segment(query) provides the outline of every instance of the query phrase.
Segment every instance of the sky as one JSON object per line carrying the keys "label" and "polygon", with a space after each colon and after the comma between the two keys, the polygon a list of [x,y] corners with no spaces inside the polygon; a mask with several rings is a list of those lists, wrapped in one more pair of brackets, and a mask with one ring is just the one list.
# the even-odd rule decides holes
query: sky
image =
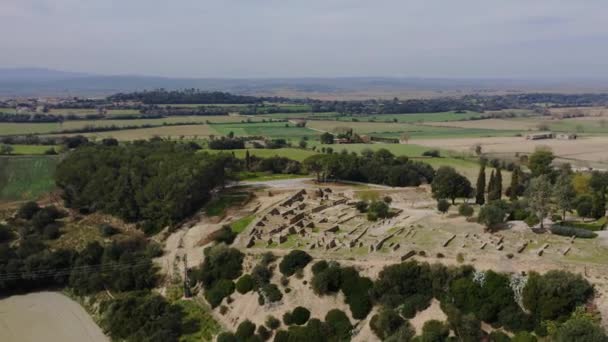
{"label": "sky", "polygon": [[151,75],[177,77],[337,77],[374,76],[464,78],[543,78],[608,77],[608,26],[605,22],[608,6],[607,0],[266,0],[0,0],[0,68],[35,67],[104,74]]}

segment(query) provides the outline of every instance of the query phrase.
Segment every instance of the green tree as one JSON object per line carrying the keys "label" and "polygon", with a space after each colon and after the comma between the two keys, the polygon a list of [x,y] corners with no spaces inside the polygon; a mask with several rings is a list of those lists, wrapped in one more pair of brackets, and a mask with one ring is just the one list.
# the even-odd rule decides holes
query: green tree
{"label": "green tree", "polygon": [[431,185],[433,196],[437,199],[448,198],[452,200],[452,204],[454,204],[457,197],[468,197],[471,195],[472,189],[471,185],[468,179],[457,172],[453,167],[443,166],[438,169]]}
{"label": "green tree", "polygon": [[511,178],[511,182],[509,188],[507,189],[507,193],[511,201],[516,201],[518,197],[519,193],[520,183],[520,173],[521,171],[519,167],[517,167],[512,171]]}
{"label": "green tree", "polygon": [[497,204],[493,203],[489,203],[481,208],[478,217],[478,222],[484,224],[488,230],[492,230],[498,225],[503,223],[505,219],[506,213],[502,207]]}
{"label": "green tree", "polygon": [[544,230],[544,226],[543,222],[549,213],[551,201],[552,187],[547,175],[541,175],[531,180],[527,192],[527,198],[530,209],[538,218],[540,222],[540,228]]}
{"label": "green tree", "polygon": [[562,221],[565,221],[566,217],[566,212],[572,211],[575,205],[576,193],[572,184],[572,180],[570,175],[566,173],[561,173],[557,179],[555,184],[553,188],[553,195],[555,198],[557,206],[561,209],[562,213]]}
{"label": "green tree", "polygon": [[443,199],[439,199],[437,202],[437,210],[444,214],[445,213],[449,210],[450,204],[447,200]]}
{"label": "green tree", "polygon": [[13,151],[14,150],[12,146],[7,144],[1,144],[0,147],[0,155],[10,155]]}
{"label": "green tree", "polygon": [[477,179],[476,188],[476,195],[475,200],[476,204],[481,205],[485,204],[485,192],[486,184],[485,167],[485,163],[482,163],[480,167],[479,174]]}
{"label": "green tree", "polygon": [[537,149],[528,159],[528,166],[531,172],[533,177],[537,177],[543,175],[549,175],[553,172],[552,163],[555,157],[552,151],[545,149]]}
{"label": "green tree", "polygon": [[495,174],[494,170],[492,170],[490,176],[487,188],[488,201],[491,201],[495,191]]}
{"label": "green tree", "polygon": [[324,132],[324,133],[320,135],[320,142],[323,144],[333,144],[334,140],[334,135],[328,132]]}

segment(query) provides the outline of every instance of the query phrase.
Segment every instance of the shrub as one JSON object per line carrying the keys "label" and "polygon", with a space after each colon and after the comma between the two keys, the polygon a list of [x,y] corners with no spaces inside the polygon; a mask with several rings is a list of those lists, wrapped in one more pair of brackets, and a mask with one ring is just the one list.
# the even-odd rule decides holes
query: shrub
{"label": "shrub", "polygon": [[330,335],[335,336],[337,341],[346,341],[350,340],[350,335],[353,327],[350,321],[347,316],[343,311],[336,309],[332,309],[326,314],[325,319],[328,326],[331,330]]}
{"label": "shrub", "polygon": [[439,199],[437,202],[437,208],[441,213],[445,213],[449,210],[450,204],[447,200],[443,199]]}
{"label": "shrub", "polygon": [[414,318],[417,312],[426,309],[430,305],[432,297],[430,295],[418,294],[414,294],[406,299],[399,308],[400,312],[402,316],[408,319]]}
{"label": "shrub", "polygon": [[458,211],[460,215],[466,217],[470,217],[473,215],[474,211],[473,207],[466,203],[464,203],[459,206]]}
{"label": "shrub", "polygon": [[240,294],[244,294],[249,292],[254,289],[255,283],[252,276],[248,274],[245,274],[237,280],[236,285],[236,289]]}
{"label": "shrub", "polygon": [[503,208],[499,205],[493,203],[489,203],[482,207],[479,214],[478,219],[479,223],[483,224],[489,229],[494,229],[498,225],[503,223],[505,218],[506,213]]}
{"label": "shrub", "polygon": [[303,325],[304,324],[309,320],[310,316],[310,311],[304,307],[298,306],[292,311],[292,316],[291,316],[293,324],[299,325]]}
{"label": "shrub", "polygon": [[57,239],[60,235],[60,233],[58,225],[54,224],[49,224],[51,225],[48,225],[44,228],[43,233],[44,238],[48,240],[52,240]]}
{"label": "shrub", "polygon": [[0,243],[2,243],[10,240],[13,238],[13,234],[11,230],[5,225],[0,224]]}
{"label": "shrub", "polygon": [[146,255],[151,258],[156,258],[162,256],[164,252],[163,249],[160,244],[154,241],[150,241],[146,247],[145,252]]}
{"label": "shrub", "polygon": [[228,225],[223,225],[220,229],[214,232],[210,235],[210,239],[218,243],[224,243],[228,245],[232,244],[237,235],[236,233],[232,231],[231,227]]}
{"label": "shrub", "polygon": [[254,335],[256,326],[255,324],[248,320],[245,320],[239,324],[235,333],[237,339],[245,341],[249,338]]}
{"label": "shrub", "polygon": [[489,336],[489,342],[511,342],[511,338],[506,334],[501,331],[497,330],[494,330]]}
{"label": "shrub", "polygon": [[578,238],[583,238],[588,239],[597,237],[597,234],[591,231],[583,229],[572,227],[560,225],[553,225],[550,229],[552,233],[557,235],[570,237],[575,236]]}
{"label": "shrub", "polygon": [[435,320],[430,320],[425,322],[423,326],[421,340],[423,342],[445,341],[449,335],[450,331],[449,327],[442,322]]}
{"label": "shrub", "polygon": [[50,224],[55,222],[55,220],[62,217],[63,213],[53,206],[49,206],[42,208],[35,213],[32,217],[31,222],[34,228],[40,231],[46,226]]}
{"label": "shrub", "polygon": [[99,230],[100,234],[104,237],[109,237],[114,235],[119,232],[118,231],[116,228],[108,224],[103,223],[105,224],[99,224]]}
{"label": "shrub", "polygon": [[303,268],[313,259],[310,255],[303,251],[299,250],[294,250],[284,257],[279,265],[280,272],[286,276],[290,276],[294,274],[298,270]]}
{"label": "shrub", "polygon": [[233,333],[227,332],[221,332],[217,337],[217,342],[236,342],[238,341],[236,337]]}
{"label": "shrub", "polygon": [[272,332],[268,330],[265,326],[261,325],[259,325],[257,330],[257,334],[263,341],[269,340],[272,335]]}
{"label": "shrub", "polygon": [[591,196],[587,195],[582,195],[584,196],[580,196],[577,200],[576,208],[577,214],[581,217],[591,217],[593,208],[593,200]]}
{"label": "shrub", "polygon": [[276,285],[274,284],[267,284],[262,287],[261,291],[265,292],[266,297],[269,301],[271,303],[280,301],[283,297],[283,295]]}
{"label": "shrub", "polygon": [[325,270],[328,268],[328,264],[327,261],[323,260],[322,260],[320,261],[319,261],[314,264],[313,265],[311,269],[313,273],[313,275],[316,275]]}
{"label": "shrub", "polygon": [[18,209],[17,216],[23,219],[30,220],[40,209],[40,208],[37,203],[33,201],[30,201],[25,203]]}
{"label": "shrub", "polygon": [[535,215],[532,214],[532,215],[527,216],[524,220],[524,221],[530,228],[534,227],[540,223],[540,219]]}
{"label": "shrub", "polygon": [[213,308],[214,308],[221,304],[222,300],[227,297],[234,292],[235,286],[234,282],[230,280],[225,279],[221,279],[215,283],[212,287],[205,291],[205,297],[211,306]]}
{"label": "shrub", "polygon": [[382,340],[384,340],[395,333],[405,322],[396,312],[391,309],[383,308],[379,313],[373,316],[370,322],[370,326],[375,335]]}
{"label": "shrub", "polygon": [[423,156],[434,158],[439,158],[441,155],[439,150],[430,150],[423,152],[422,155]]}
{"label": "shrub", "polygon": [[279,320],[273,316],[268,315],[266,319],[265,324],[266,327],[272,330],[274,330],[280,327],[281,323],[280,320]]}
{"label": "shrub", "polygon": [[594,293],[593,287],[582,276],[562,271],[553,270],[542,275],[532,272],[523,290],[523,301],[524,305],[531,313],[536,318],[536,322],[541,322],[545,320],[558,320],[567,318],[577,306],[583,305]]}
{"label": "shrub", "polygon": [[368,203],[365,201],[358,201],[355,205],[356,209],[361,213],[363,213],[367,212],[368,208]]}

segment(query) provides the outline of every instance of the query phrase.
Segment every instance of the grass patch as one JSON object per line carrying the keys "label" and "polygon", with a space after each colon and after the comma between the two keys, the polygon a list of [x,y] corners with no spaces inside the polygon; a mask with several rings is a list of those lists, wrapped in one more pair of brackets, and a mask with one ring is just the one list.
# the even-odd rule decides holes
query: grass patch
{"label": "grass patch", "polygon": [[238,174],[239,180],[244,181],[260,181],[258,182],[267,181],[277,180],[290,179],[306,178],[309,175],[293,174],[274,174],[262,172],[242,172]]}
{"label": "grass patch", "polygon": [[12,154],[17,155],[43,155],[47,150],[51,149],[55,149],[56,152],[59,147],[52,145],[9,145],[13,147]]}
{"label": "grass patch", "polygon": [[242,233],[253,220],[254,220],[255,216],[251,215],[244,217],[230,224],[231,229],[234,233],[238,234]]}
{"label": "grass patch", "polygon": [[296,127],[293,123],[279,122],[268,122],[264,123],[260,122],[253,122],[251,123],[235,123],[213,124],[212,128],[216,130],[219,134],[227,135],[231,132],[237,136],[263,136],[271,139],[282,138],[290,140],[298,140],[303,137],[313,138],[321,134],[319,132],[303,127]]}
{"label": "grass patch", "polygon": [[59,160],[58,156],[0,156],[0,200],[12,201],[13,200],[25,200],[34,199],[45,193],[52,191],[55,187],[55,183],[53,178],[55,169]]}
{"label": "grass patch", "polygon": [[178,300],[175,304],[181,307],[185,315],[185,322],[193,322],[194,324],[183,327],[186,333],[180,337],[180,341],[184,342],[205,341],[212,341],[214,336],[221,332],[221,328],[218,322],[212,316],[208,307],[200,301],[190,300]]}
{"label": "grass patch", "polygon": [[[282,157],[286,157],[298,161],[302,161],[308,157],[317,154],[313,151],[295,148],[282,148],[278,149],[248,149],[250,154],[250,155],[265,158],[277,156]],[[225,152],[228,153],[234,153],[235,157],[240,158],[245,158],[246,153],[247,149],[225,150],[208,150],[206,149],[202,151],[213,153]]]}
{"label": "grass patch", "polygon": [[230,208],[230,207],[242,204],[249,198],[250,194],[246,192],[230,192],[226,193],[222,193],[216,198],[210,201],[207,205],[205,209],[207,216],[221,216],[225,214],[226,209]]}

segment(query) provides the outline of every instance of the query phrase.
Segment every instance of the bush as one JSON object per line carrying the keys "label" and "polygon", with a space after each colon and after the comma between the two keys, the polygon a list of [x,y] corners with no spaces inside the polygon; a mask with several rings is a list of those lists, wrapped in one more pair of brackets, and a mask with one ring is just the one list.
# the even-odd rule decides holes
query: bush
{"label": "bush", "polygon": [[0,224],[0,243],[2,243],[10,240],[13,238],[13,234],[11,230],[5,225]]}
{"label": "bush", "polygon": [[236,337],[233,333],[227,332],[221,332],[217,337],[217,338],[216,342],[236,342],[238,341]]}
{"label": "bush", "polygon": [[215,283],[212,287],[205,291],[205,297],[211,306],[213,308],[214,308],[221,304],[222,300],[227,297],[233,293],[235,289],[235,285],[233,281],[225,279],[221,279]]}
{"label": "bush", "polygon": [[314,264],[313,265],[311,269],[313,273],[313,275],[316,275],[323,271],[327,269],[329,265],[328,265],[327,261],[323,260],[319,261]]}
{"label": "bush", "polygon": [[116,228],[108,224],[103,223],[105,224],[99,224],[99,230],[100,234],[104,237],[109,237],[114,235],[119,232],[118,231]]}
{"label": "bush", "polygon": [[292,311],[291,320],[294,324],[298,325],[302,325],[306,323],[309,320],[310,316],[310,311],[304,307],[298,306]]}
{"label": "bush", "polygon": [[358,201],[355,205],[356,209],[361,213],[363,213],[367,212],[368,208],[368,203],[365,201]]}
{"label": "bush", "polygon": [[584,195],[578,198],[577,199],[576,210],[578,215],[583,218],[587,217],[591,217],[593,209],[593,200],[591,196],[587,195]]}
{"label": "bush", "polygon": [[582,238],[587,239],[592,238],[596,238],[597,234],[589,230],[572,227],[560,225],[553,225],[550,229],[552,233],[557,235],[570,237],[575,236],[578,238]]}
{"label": "bush", "polygon": [[18,217],[23,219],[30,220],[40,209],[40,208],[37,203],[33,201],[31,201],[24,203],[19,209],[17,213]]}
{"label": "bush", "polygon": [[272,332],[268,330],[265,326],[261,325],[260,325],[257,330],[257,334],[263,341],[269,340],[272,335]]}
{"label": "bush", "polygon": [[447,200],[443,199],[439,199],[437,202],[437,208],[441,213],[445,213],[449,210],[450,204]]}
{"label": "bush", "polygon": [[254,289],[255,283],[252,276],[248,274],[245,274],[237,280],[236,285],[236,289],[240,294],[244,294],[249,292]]}
{"label": "bush", "polygon": [[248,320],[244,320],[246,321],[241,322],[237,328],[235,335],[236,336],[238,340],[246,341],[249,338],[254,335],[256,326],[255,324]]}
{"label": "bush", "polygon": [[528,227],[532,228],[539,224],[540,222],[540,220],[536,215],[532,214],[527,217],[526,217],[524,221],[528,226]]}
{"label": "bush", "polygon": [[347,316],[343,311],[336,309],[332,309],[326,314],[325,319],[326,322],[331,331],[329,335],[335,336],[337,341],[346,341],[350,340],[350,335],[353,328],[352,324]]}
{"label": "bush", "polygon": [[459,206],[458,211],[460,215],[466,217],[470,217],[472,216],[474,212],[474,208],[468,204],[466,203],[464,203]]}
{"label": "bush", "polygon": [[273,316],[268,315],[266,319],[265,324],[266,327],[272,330],[274,330],[280,327],[281,323],[280,320],[279,320]]}
{"label": "bush", "polygon": [[429,307],[432,298],[430,295],[418,294],[414,294],[406,299],[402,304],[399,309],[402,316],[408,319],[414,318],[418,311],[422,311]]}
{"label": "bush", "polygon": [[232,244],[237,235],[236,233],[232,231],[232,228],[228,225],[223,225],[220,229],[214,232],[210,235],[210,239],[218,243],[224,243],[228,245]]}
{"label": "bush", "polygon": [[42,208],[35,213],[32,217],[31,222],[34,228],[40,231],[45,227],[50,224],[55,222],[55,221],[63,216],[63,213],[53,206],[49,206]]}
{"label": "bush", "polygon": [[429,150],[422,153],[422,156],[434,158],[439,158],[441,155],[439,150]]}
{"label": "bush", "polygon": [[383,308],[379,313],[373,316],[370,322],[370,326],[375,335],[382,340],[386,339],[395,333],[405,322],[396,312],[391,309]]}
{"label": "bush", "polygon": [[54,224],[49,224],[51,225],[48,225],[44,228],[43,233],[44,238],[48,240],[52,240],[57,239],[60,235],[60,231],[58,225]]}
{"label": "bush", "polygon": [[283,295],[276,285],[274,284],[267,284],[262,287],[261,291],[265,292],[266,297],[269,301],[271,303],[280,301],[283,297]]}
{"label": "bush", "polygon": [[553,270],[541,275],[531,272],[523,292],[523,302],[526,309],[530,311],[537,323],[547,320],[556,320],[565,319],[570,316],[576,307],[585,304],[592,296],[594,292],[593,287],[582,276],[562,271]]}
{"label": "bush", "polygon": [[506,334],[501,331],[497,330],[494,330],[489,336],[489,342],[511,342],[511,338]]}
{"label": "bush", "polygon": [[503,223],[505,218],[506,213],[503,208],[499,205],[493,203],[489,203],[482,207],[479,214],[478,219],[479,223],[483,224],[489,229],[494,229],[498,225]]}
{"label": "bush", "polygon": [[286,276],[290,276],[294,274],[297,270],[302,269],[312,260],[311,256],[305,252],[300,250],[294,250],[284,257],[279,265],[279,269],[282,274]]}
{"label": "bush", "polygon": [[430,320],[425,322],[423,326],[421,340],[423,342],[445,341],[449,335],[450,331],[449,327],[445,324],[439,321],[435,320]]}

